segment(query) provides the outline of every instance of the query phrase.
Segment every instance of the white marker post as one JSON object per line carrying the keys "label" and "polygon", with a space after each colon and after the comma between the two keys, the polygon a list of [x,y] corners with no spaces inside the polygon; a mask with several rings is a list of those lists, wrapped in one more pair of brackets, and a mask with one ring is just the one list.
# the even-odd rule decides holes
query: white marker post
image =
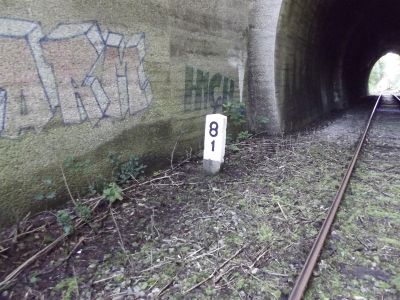
{"label": "white marker post", "polygon": [[223,115],[219,114],[215,114],[211,115],[207,115],[206,119],[205,132],[204,146],[203,165],[205,172],[210,175],[214,175],[219,173],[221,166],[224,161],[226,141],[227,117]]}

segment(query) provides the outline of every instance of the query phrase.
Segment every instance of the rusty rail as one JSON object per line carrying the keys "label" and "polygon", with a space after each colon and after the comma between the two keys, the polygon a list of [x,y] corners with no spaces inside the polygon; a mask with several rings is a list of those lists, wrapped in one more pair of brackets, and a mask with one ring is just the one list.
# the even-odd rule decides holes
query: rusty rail
{"label": "rusty rail", "polygon": [[396,99],[396,100],[400,102],[400,98],[395,95],[392,96]]}
{"label": "rusty rail", "polygon": [[363,145],[365,141],[372,122],[382,97],[382,95],[380,95],[377,100],[369,119],[366,127],[353,157],[339,188],[325,220],[315,241],[307,259],[299,276],[288,300],[301,300],[306,290],[314,269],[317,262],[326,239],[329,233],[337,212],[346,190]]}

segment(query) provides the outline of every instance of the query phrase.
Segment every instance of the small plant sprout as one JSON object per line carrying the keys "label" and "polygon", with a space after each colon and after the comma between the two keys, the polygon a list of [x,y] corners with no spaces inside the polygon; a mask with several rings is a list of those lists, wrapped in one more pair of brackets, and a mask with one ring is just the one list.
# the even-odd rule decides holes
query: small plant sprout
{"label": "small plant sprout", "polygon": [[223,104],[223,112],[228,118],[230,123],[234,125],[234,126],[238,126],[242,125],[246,123],[246,108],[244,103],[238,102],[229,102],[225,104]]}
{"label": "small plant sprout", "polygon": [[70,235],[73,232],[74,228],[72,218],[70,214],[67,210],[60,210],[57,214],[57,220],[58,224],[62,227],[63,230],[66,235]]}
{"label": "small plant sprout", "polygon": [[247,131],[243,131],[239,133],[237,137],[237,139],[239,142],[244,141],[248,139],[253,135],[251,134]]}
{"label": "small plant sprout", "polygon": [[123,195],[122,190],[116,183],[112,183],[110,184],[109,184],[108,188],[104,189],[103,194],[104,198],[108,200],[110,204],[112,204],[118,200],[121,201],[123,200]]}
{"label": "small plant sprout", "polygon": [[135,155],[129,157],[128,161],[124,162],[121,161],[120,154],[112,153],[108,155],[109,162],[110,161],[113,168],[113,172],[114,180],[119,184],[124,184],[130,180],[135,179],[139,177],[144,174],[144,170],[145,170],[147,166],[140,163],[140,158]]}
{"label": "small plant sprout", "polygon": [[76,206],[75,209],[76,213],[84,222],[88,222],[90,220],[91,216],[91,212],[90,208],[82,203],[83,202],[78,201]]}

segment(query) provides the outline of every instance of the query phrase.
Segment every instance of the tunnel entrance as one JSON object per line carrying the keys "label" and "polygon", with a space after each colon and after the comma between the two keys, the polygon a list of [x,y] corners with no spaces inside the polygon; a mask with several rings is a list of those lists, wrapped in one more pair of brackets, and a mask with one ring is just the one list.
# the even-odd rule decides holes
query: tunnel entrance
{"label": "tunnel entrance", "polygon": [[378,60],[390,52],[400,53],[400,24],[397,19],[400,14],[400,1],[390,0],[255,0],[251,18],[249,52],[249,86],[251,101],[251,117],[254,123],[265,114],[270,121],[270,128],[285,132],[301,128],[325,114],[359,104],[360,100],[372,93],[369,84],[371,71]]}
{"label": "tunnel entrance", "polygon": [[372,69],[370,73],[368,82],[369,90],[369,95],[390,94],[398,94],[400,90],[400,55],[390,52],[380,58],[375,64]]}

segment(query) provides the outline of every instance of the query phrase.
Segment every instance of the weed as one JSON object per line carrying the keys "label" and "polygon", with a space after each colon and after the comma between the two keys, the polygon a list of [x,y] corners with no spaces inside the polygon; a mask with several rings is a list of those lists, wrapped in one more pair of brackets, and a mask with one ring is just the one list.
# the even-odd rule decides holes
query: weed
{"label": "weed", "polygon": [[119,184],[123,184],[127,182],[132,179],[135,179],[139,177],[144,174],[144,170],[145,170],[147,166],[140,163],[140,159],[137,155],[133,155],[125,162],[121,162],[120,155],[115,153],[111,153],[108,157],[110,161],[113,168],[113,176],[115,181]]}
{"label": "weed", "polygon": [[38,274],[35,272],[34,271],[30,277],[30,283],[34,285],[36,285],[40,280],[40,278],[38,278]]}
{"label": "weed", "polygon": [[140,163],[139,158],[140,157],[135,156],[131,156],[127,162],[123,163],[120,167],[118,176],[117,181],[122,184],[123,183],[127,182],[128,180],[138,178],[139,176],[144,174],[144,169],[145,171],[146,166]]}
{"label": "weed", "polygon": [[270,240],[273,235],[273,233],[271,229],[266,225],[261,225],[258,232],[259,236],[259,240],[263,242],[268,241]]}
{"label": "weed", "polygon": [[236,102],[229,102],[225,104],[223,104],[223,112],[228,118],[230,123],[235,126],[240,126],[246,123],[246,108],[244,103]]}
{"label": "weed", "polygon": [[50,191],[52,192],[44,193],[38,193],[34,195],[34,200],[39,201],[47,200],[51,200],[55,199],[56,195],[56,192],[54,191]]}
{"label": "weed", "polygon": [[398,291],[400,291],[400,275],[397,276],[391,280],[391,283],[395,286]]}
{"label": "weed", "polygon": [[64,233],[68,235],[72,233],[74,229],[73,222],[72,218],[70,214],[67,210],[60,210],[57,214],[57,221],[60,226],[61,226],[64,232]]}
{"label": "weed", "polygon": [[115,183],[110,183],[108,187],[109,188],[104,189],[103,191],[103,195],[109,202],[111,204],[118,200],[121,201],[123,200],[122,189]]}
{"label": "weed", "polygon": [[64,161],[64,167],[69,171],[73,173],[81,173],[88,170],[90,166],[91,162],[91,161],[87,159],[82,161],[80,161],[76,158],[73,156],[67,156],[67,157]]}
{"label": "weed", "polygon": [[76,214],[85,222],[87,222],[90,220],[91,216],[91,209],[87,206],[85,205],[81,202],[77,202],[75,209]]}
{"label": "weed", "polygon": [[[236,283],[235,286],[237,290],[243,290],[241,289],[245,288],[246,284],[246,280],[242,277],[240,277]],[[241,274],[237,273],[236,272],[237,276],[241,276],[239,275]]]}
{"label": "weed", "polygon": [[227,145],[227,149],[235,153],[239,152],[240,150],[240,149],[237,145],[233,144],[229,144],[231,145]]}
{"label": "weed", "polygon": [[243,131],[239,133],[237,137],[237,140],[240,142],[248,139],[253,135],[251,134],[247,131]]}
{"label": "weed", "polygon": [[76,279],[77,278],[65,278],[55,286],[55,290],[60,291],[62,294],[62,300],[71,300],[73,296],[73,295],[78,296],[77,293],[78,287],[78,283]]}
{"label": "weed", "polygon": [[51,176],[47,176],[43,178],[42,178],[40,182],[41,182],[41,186],[44,186],[47,191],[45,192],[40,192],[34,195],[34,200],[38,201],[51,200],[52,200],[56,198],[56,191],[54,191],[53,183],[54,183],[53,179]]}
{"label": "weed", "polygon": [[207,286],[205,289],[205,293],[206,295],[211,297],[212,296],[216,294],[216,290],[215,288],[211,286]]}

